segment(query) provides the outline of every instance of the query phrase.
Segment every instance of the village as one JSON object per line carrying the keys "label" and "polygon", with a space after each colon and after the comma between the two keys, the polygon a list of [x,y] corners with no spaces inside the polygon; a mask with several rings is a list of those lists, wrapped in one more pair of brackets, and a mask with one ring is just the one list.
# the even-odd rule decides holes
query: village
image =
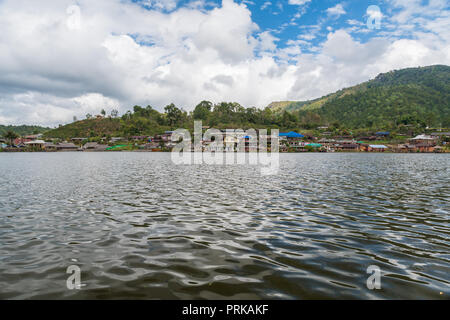
{"label": "village", "polygon": [[[450,142],[450,132],[434,132],[427,134],[421,134],[411,137],[404,137],[403,143],[385,143],[392,138],[390,132],[377,132],[370,136],[366,137],[336,136],[328,136],[324,135],[317,137],[291,131],[289,132],[279,132],[278,139],[280,152],[383,152],[406,153],[440,153],[449,152]],[[168,131],[154,136],[108,137],[98,138],[93,141],[89,138],[74,137],[65,141],[60,141],[60,139],[44,138],[42,134],[28,135],[10,140],[0,137],[0,150],[7,152],[57,152],[78,151],[89,152],[124,151],[170,152],[177,143],[172,141],[173,131]],[[258,129],[251,133],[230,132],[225,130],[221,130],[223,137],[223,144],[214,143],[214,138],[204,139],[201,142],[202,151],[218,152],[257,151],[263,148],[267,151],[271,151],[271,141],[270,136],[258,135]],[[260,144],[259,139],[265,139],[267,144]]]}

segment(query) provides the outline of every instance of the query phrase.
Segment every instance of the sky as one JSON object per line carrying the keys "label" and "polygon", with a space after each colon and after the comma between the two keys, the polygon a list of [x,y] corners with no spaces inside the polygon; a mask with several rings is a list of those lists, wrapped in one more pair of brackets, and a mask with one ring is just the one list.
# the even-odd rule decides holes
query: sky
{"label": "sky", "polygon": [[135,105],[151,106],[160,111],[171,102],[189,112],[202,100],[238,102],[245,107],[265,108],[272,101],[312,99],[373,78],[380,73],[402,68],[442,64],[450,65],[450,0],[375,0],[371,1],[297,0],[260,1],[252,0],[41,0],[0,0],[0,124],[29,124],[55,126],[72,122],[75,115],[80,120],[88,113],[95,115],[102,110],[118,109],[121,115]]}

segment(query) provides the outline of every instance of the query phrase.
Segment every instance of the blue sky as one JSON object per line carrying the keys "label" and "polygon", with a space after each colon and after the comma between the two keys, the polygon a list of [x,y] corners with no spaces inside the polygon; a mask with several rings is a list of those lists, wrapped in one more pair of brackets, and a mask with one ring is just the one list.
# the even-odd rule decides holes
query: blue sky
{"label": "blue sky", "polygon": [[[252,17],[262,30],[270,30],[281,40],[277,43],[281,46],[285,46],[288,40],[293,40],[297,39],[299,35],[310,35],[316,37],[310,41],[313,47],[325,39],[329,31],[327,28],[339,29],[348,26],[347,20],[355,20],[365,24],[366,18],[366,10],[370,4],[375,3],[362,0],[343,3],[342,1],[334,1],[326,0],[322,1],[308,2],[302,6],[289,4],[287,0],[283,1],[282,0],[274,2],[266,1],[271,4],[266,7],[259,0],[253,3],[246,3],[252,12]],[[327,9],[335,7],[341,4],[346,13],[344,14],[331,14],[327,13]]]}
{"label": "blue sky", "polygon": [[[73,117],[84,118],[87,113],[96,114],[103,108],[108,112],[114,108],[123,114],[134,105],[151,105],[160,111],[170,102],[190,112],[200,100],[237,102],[246,107],[263,108],[273,101],[313,99],[368,80],[383,72],[404,68],[440,64],[450,65],[450,0],[360,0],[356,1],[316,0],[90,0],[42,0],[31,6],[29,0],[0,0],[0,124],[30,124],[55,125],[70,122]],[[379,28],[368,28],[368,22],[380,21]]]}
{"label": "blue sky", "polygon": [[[385,18],[401,10],[393,6],[389,1],[377,0],[338,1],[334,0],[279,0],[275,1],[255,0],[237,0],[234,2],[246,5],[251,12],[252,19],[260,28],[257,32],[268,31],[278,39],[277,44],[280,48],[287,47],[290,40],[307,39],[309,43],[303,49],[308,52],[309,47],[315,47],[325,40],[330,31],[352,27],[357,30],[351,32],[355,39],[365,42],[379,35],[378,29],[361,28],[365,26],[369,17],[367,13],[368,6],[377,6]],[[167,8],[161,8],[158,0],[154,1],[148,0],[131,0],[150,10],[159,9],[164,12],[170,12],[190,7],[197,1],[187,0],[174,1],[174,5]],[[221,6],[222,0],[202,1],[202,10],[211,10]],[[430,0],[425,0],[421,3],[426,5]],[[404,38],[412,35],[403,34]],[[355,25],[361,27],[356,29]],[[388,27],[387,23],[384,28]]]}

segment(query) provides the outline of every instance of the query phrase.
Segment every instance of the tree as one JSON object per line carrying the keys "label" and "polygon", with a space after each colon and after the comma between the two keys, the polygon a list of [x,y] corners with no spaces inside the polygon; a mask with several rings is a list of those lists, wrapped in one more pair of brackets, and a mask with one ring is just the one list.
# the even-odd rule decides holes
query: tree
{"label": "tree", "polygon": [[295,115],[284,110],[281,117],[279,121],[281,127],[288,129],[293,127],[297,121],[297,117]]}
{"label": "tree", "polygon": [[183,112],[179,109],[173,104],[173,103],[165,107],[165,109],[164,109],[166,113],[168,124],[171,126],[173,126],[180,122]]}
{"label": "tree", "polygon": [[86,119],[91,119],[92,117],[93,116],[89,113],[86,114]]}
{"label": "tree", "polygon": [[100,113],[101,113],[102,116],[105,116],[106,114],[106,112],[103,108]]}
{"label": "tree", "polygon": [[18,138],[18,136],[15,132],[11,131],[7,131],[5,135],[4,134],[5,139],[6,139],[10,142],[9,145],[12,146],[13,144],[13,140],[17,138]]}
{"label": "tree", "polygon": [[196,106],[193,112],[193,116],[195,120],[207,120],[210,115],[212,107],[213,106],[211,102],[207,101],[202,101]]}
{"label": "tree", "polygon": [[117,109],[112,109],[111,112],[111,114],[110,112],[112,118],[117,118],[119,113]]}
{"label": "tree", "polygon": [[126,120],[130,120],[132,118],[132,114],[131,111],[128,110],[122,117],[122,119],[126,121]]}
{"label": "tree", "polygon": [[77,117],[75,116],[73,116],[73,122],[76,122],[77,121]]}

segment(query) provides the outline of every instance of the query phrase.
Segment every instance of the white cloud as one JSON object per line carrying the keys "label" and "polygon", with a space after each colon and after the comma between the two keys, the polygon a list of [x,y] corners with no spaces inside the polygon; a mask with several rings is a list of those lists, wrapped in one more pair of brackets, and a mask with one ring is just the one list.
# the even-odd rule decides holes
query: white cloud
{"label": "white cloud", "polygon": [[260,9],[260,10],[264,10],[270,6],[271,6],[272,3],[269,1],[264,2],[261,6]]}
{"label": "white cloud", "polygon": [[365,24],[362,22],[354,19],[350,19],[348,21],[347,19],[347,23],[350,25],[355,26],[362,26]]}
{"label": "white cloud", "polygon": [[300,5],[300,6],[305,4],[311,1],[312,0],[290,0],[287,2],[291,5]]}
{"label": "white cloud", "polygon": [[326,11],[329,16],[338,17],[346,13],[345,9],[344,9],[342,4],[337,4],[336,6],[328,8]]}
{"label": "white cloud", "polygon": [[140,0],[136,2],[138,3],[149,8],[153,8],[161,10],[172,10],[176,8],[177,4],[177,0]]}
{"label": "white cloud", "polygon": [[[265,107],[270,101],[291,99],[300,100],[314,98],[366,80],[380,73],[399,68],[439,63],[450,64],[450,42],[449,13],[438,9],[440,1],[430,2],[422,15],[418,8],[407,14],[414,19],[410,24],[400,24],[401,16],[403,2],[396,0],[397,11],[376,35],[365,43],[356,40],[349,29],[330,29],[324,43],[317,43],[322,29],[319,25],[301,27],[299,38],[288,41],[284,47],[272,31],[258,29],[246,5],[224,0],[221,6],[206,10],[204,1],[170,10],[150,9],[122,0],[79,0],[80,12],[80,25],[76,28],[69,28],[67,8],[73,4],[72,0],[41,0],[38,6],[30,6],[27,0],[5,0],[0,2],[0,99],[0,122],[54,125],[71,121],[74,115],[81,119],[86,113],[97,114],[103,107],[108,111],[115,107],[124,112],[136,104],[153,106],[160,110],[171,102],[190,111],[200,100],[223,101],[237,101],[246,106]],[[290,4],[303,5],[310,1],[290,0]],[[406,39],[399,38],[405,31],[412,35]],[[348,22],[358,28],[365,29],[360,24]]]}

